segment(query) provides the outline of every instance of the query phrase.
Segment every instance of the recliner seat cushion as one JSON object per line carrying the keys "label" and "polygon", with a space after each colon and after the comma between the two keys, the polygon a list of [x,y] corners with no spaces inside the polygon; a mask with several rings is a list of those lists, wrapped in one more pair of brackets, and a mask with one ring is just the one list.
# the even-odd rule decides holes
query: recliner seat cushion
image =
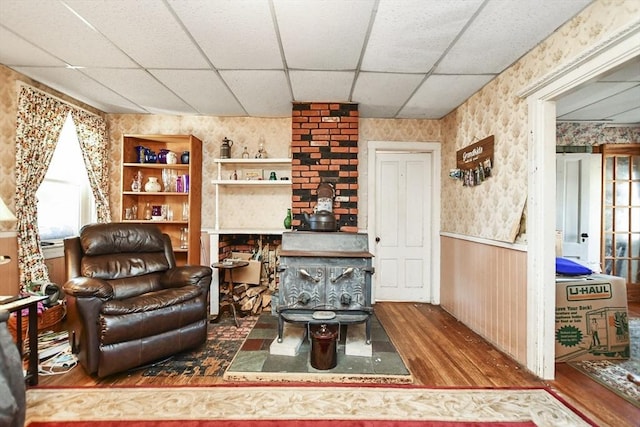
{"label": "recliner seat cushion", "polygon": [[101,313],[98,318],[100,331],[99,336],[100,346],[138,340],[166,333],[179,333],[180,329],[194,323],[205,322],[207,318],[203,318],[203,313],[206,309],[206,298],[194,298],[177,305],[163,307],[155,310],[136,312],[125,314],[107,314]]}
{"label": "recliner seat cushion", "polygon": [[198,286],[192,285],[188,285],[183,287],[166,289],[151,292],[122,300],[113,300],[105,301],[100,312],[105,315],[121,315],[160,309],[185,302],[202,294],[202,290]]}

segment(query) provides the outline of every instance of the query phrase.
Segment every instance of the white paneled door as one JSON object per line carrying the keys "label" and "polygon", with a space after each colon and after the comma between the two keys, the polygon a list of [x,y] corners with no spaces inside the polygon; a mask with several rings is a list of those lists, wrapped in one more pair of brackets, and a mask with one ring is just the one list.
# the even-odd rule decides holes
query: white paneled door
{"label": "white paneled door", "polygon": [[431,205],[432,153],[415,153],[379,152],[376,157],[376,195],[375,235],[376,255],[374,259],[376,280],[374,293],[376,301],[403,301],[426,302],[430,301],[431,277],[430,265],[431,241],[430,237]]}
{"label": "white paneled door", "polygon": [[556,229],[562,232],[562,256],[576,261],[599,272],[600,259],[599,254],[600,232],[600,181],[601,159],[600,155],[583,153],[556,154]]}

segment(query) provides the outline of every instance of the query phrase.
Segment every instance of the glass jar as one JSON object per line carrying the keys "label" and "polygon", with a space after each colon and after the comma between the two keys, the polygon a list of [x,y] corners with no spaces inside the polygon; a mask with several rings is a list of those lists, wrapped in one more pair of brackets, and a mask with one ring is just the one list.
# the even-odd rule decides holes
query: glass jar
{"label": "glass jar", "polygon": [[145,220],[151,220],[152,216],[152,210],[150,205],[151,204],[147,202],[144,209],[143,218]]}
{"label": "glass jar", "polygon": [[188,247],[188,228],[181,228],[180,237],[180,248],[183,249],[187,249]]}
{"label": "glass jar", "polygon": [[184,221],[188,221],[189,217],[189,205],[187,202],[183,202],[182,207],[182,220]]}

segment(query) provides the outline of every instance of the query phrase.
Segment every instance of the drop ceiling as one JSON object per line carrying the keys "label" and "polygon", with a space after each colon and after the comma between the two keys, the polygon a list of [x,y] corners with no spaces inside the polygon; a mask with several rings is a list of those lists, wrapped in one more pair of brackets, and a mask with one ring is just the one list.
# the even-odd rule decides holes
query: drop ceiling
{"label": "drop ceiling", "polygon": [[[587,0],[181,0],[0,0],[0,63],[105,112],[228,116],[289,117],[292,102],[358,102],[361,117],[439,119],[448,113],[591,3]],[[640,113],[625,105],[624,118],[640,122]],[[577,99],[566,105],[566,114],[576,114],[583,106]],[[637,70],[628,90],[637,95],[639,84]],[[588,94],[591,106],[597,99],[599,90]],[[588,110],[579,117],[589,117],[596,112]],[[623,86],[617,86],[617,95],[624,92]]]}

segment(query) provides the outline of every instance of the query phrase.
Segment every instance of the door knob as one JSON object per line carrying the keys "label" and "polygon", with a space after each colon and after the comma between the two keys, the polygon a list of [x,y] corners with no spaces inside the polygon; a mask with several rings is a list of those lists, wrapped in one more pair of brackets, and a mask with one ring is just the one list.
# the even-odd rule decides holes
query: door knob
{"label": "door knob", "polygon": [[375,240],[376,243],[379,243],[380,241],[380,237],[376,237]]}

